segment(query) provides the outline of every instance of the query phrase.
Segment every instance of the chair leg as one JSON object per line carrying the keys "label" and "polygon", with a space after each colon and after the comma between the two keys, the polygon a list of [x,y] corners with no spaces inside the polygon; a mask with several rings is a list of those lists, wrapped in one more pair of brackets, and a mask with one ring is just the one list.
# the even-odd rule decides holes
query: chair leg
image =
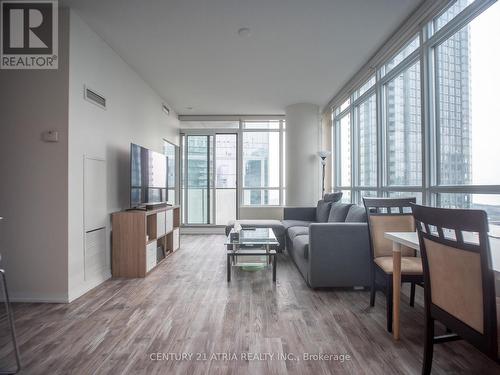
{"label": "chair leg", "polygon": [[0,275],[2,280],[3,288],[3,292],[5,307],[7,318],[10,328],[12,343],[14,350],[15,357],[16,361],[16,371],[5,371],[2,369],[0,369],[0,374],[17,374],[21,369],[21,361],[19,349],[17,342],[14,322],[14,318],[8,292],[7,285],[6,277],[3,269],[0,269]]}
{"label": "chair leg", "polygon": [[370,299],[370,306],[373,307],[374,307],[375,303],[376,287],[375,278],[375,272],[376,271],[372,270],[371,275],[371,280]]}
{"label": "chair leg", "polygon": [[393,300],[392,296],[393,292],[392,279],[392,275],[390,275],[390,276],[386,278],[386,306],[387,312],[386,310],[387,318],[387,328],[388,332],[392,332],[392,323],[393,317],[392,312],[393,304]]}
{"label": "chair leg", "polygon": [[415,296],[416,284],[413,282],[411,282],[410,300],[410,306],[413,307],[414,307],[415,300]]}
{"label": "chair leg", "polygon": [[426,328],[425,333],[424,350],[422,370],[422,375],[427,375],[431,374],[432,363],[433,357],[434,332],[434,320],[427,316],[426,319]]}

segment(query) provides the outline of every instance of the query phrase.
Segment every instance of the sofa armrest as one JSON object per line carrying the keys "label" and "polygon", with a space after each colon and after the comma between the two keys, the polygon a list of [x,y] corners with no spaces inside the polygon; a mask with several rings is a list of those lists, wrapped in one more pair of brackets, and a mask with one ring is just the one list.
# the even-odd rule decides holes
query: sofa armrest
{"label": "sofa armrest", "polygon": [[367,223],[314,223],[309,226],[309,252],[308,256],[309,266],[308,276],[310,287],[335,286],[341,287],[364,286],[369,286],[370,266],[370,247]]}
{"label": "sofa armrest", "polygon": [[312,221],[316,221],[316,207],[284,207],[283,218],[285,220],[293,220]]}

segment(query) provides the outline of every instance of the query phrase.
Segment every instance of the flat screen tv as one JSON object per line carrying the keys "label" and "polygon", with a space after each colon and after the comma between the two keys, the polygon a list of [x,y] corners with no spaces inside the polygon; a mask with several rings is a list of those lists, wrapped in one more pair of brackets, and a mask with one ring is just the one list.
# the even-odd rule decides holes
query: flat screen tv
{"label": "flat screen tv", "polygon": [[135,144],[131,144],[130,157],[130,208],[137,208],[142,207],[147,204],[167,202],[167,189],[168,161],[165,155],[148,149]]}

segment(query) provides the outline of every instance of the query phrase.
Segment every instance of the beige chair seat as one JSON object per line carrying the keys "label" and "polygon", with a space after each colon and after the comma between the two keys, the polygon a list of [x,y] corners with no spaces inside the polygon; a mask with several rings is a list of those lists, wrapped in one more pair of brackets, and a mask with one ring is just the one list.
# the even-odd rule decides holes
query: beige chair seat
{"label": "beige chair seat", "polygon": [[[423,271],[421,258],[417,257],[404,257],[404,255],[401,259],[401,275],[416,275],[423,274]],[[382,270],[388,274],[392,274],[393,270],[393,257],[378,257],[373,260]]]}

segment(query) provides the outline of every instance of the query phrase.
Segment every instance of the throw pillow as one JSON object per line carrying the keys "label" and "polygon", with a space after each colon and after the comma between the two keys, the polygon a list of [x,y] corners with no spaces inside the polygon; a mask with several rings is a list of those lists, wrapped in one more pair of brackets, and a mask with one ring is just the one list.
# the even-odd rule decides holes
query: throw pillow
{"label": "throw pillow", "polygon": [[367,219],[366,212],[365,208],[357,205],[353,205],[350,209],[346,217],[345,222],[367,222]]}
{"label": "throw pillow", "polygon": [[316,213],[316,221],[319,222],[327,222],[330,213],[330,209],[332,205],[332,202],[327,202],[323,200],[319,200],[317,204]]}
{"label": "throw pillow", "polygon": [[328,222],[344,222],[346,218],[350,208],[351,208],[352,204],[343,203],[339,202],[337,202],[332,205],[328,219]]}
{"label": "throw pillow", "polygon": [[328,193],[324,194],[323,200],[329,202],[339,202],[342,197],[343,193],[341,192],[334,192],[332,193]]}

